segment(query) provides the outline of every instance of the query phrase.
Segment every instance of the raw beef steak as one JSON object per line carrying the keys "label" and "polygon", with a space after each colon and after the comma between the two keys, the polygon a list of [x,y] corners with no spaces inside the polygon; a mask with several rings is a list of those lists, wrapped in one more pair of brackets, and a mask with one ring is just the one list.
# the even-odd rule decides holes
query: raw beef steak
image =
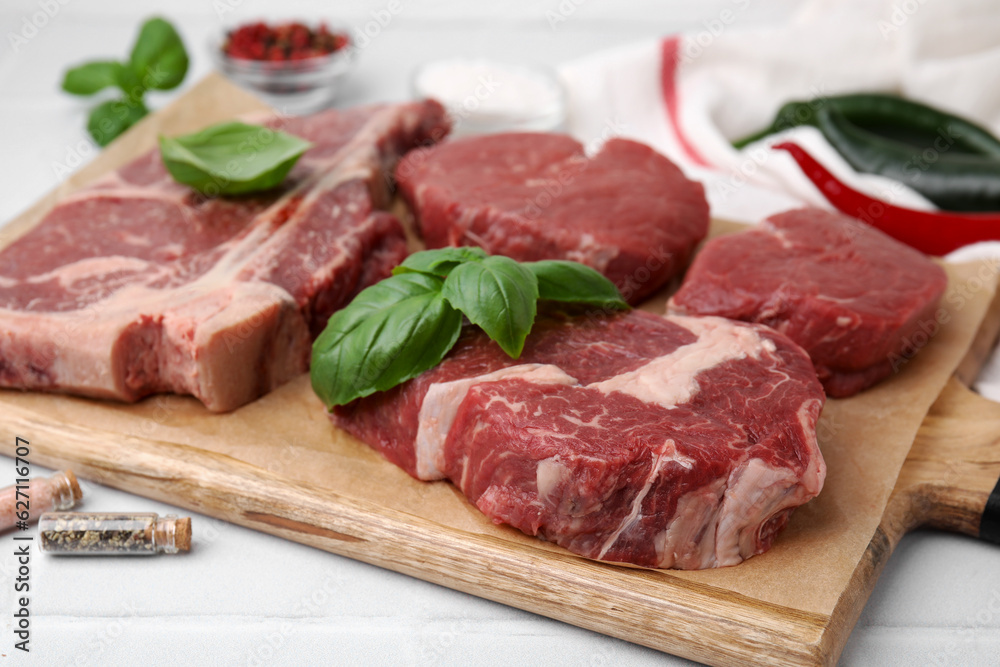
{"label": "raw beef steak", "polygon": [[443,110],[436,102],[326,112],[304,118],[271,118],[270,124],[314,142],[278,191],[241,198],[206,198],[171,180],[155,150],[62,201],[38,225],[0,253],[0,386],[56,391],[133,401],[157,391],[193,394],[211,410],[230,411],[307,370],[311,341],[332,313],[364,287],[384,277],[406,254],[404,234],[397,219],[377,207],[388,205],[387,178],[401,152],[438,139],[448,132]]}
{"label": "raw beef steak", "polygon": [[684,270],[695,246],[706,236],[709,219],[708,207],[701,184],[688,180],[676,166],[646,145],[623,139],[610,139],[596,155],[588,159],[580,142],[562,134],[516,133],[473,137],[448,142],[413,153],[399,163],[396,173],[402,195],[411,207],[425,242],[432,248],[454,245],[479,245],[491,254],[506,255],[518,260],[566,259],[581,262],[602,272],[617,285],[629,302],[637,304]]}
{"label": "raw beef steak", "polygon": [[694,315],[713,315],[766,324],[787,335],[809,353],[828,396],[849,397],[888,377],[925,342],[929,327],[937,329],[936,307],[948,283],[945,271],[926,256],[856,219],[809,207],[774,215],[753,230],[711,239],[696,258],[679,292],[669,301],[669,312]]}
{"label": "raw beef steak", "polygon": [[390,391],[366,397],[334,411],[332,420],[420,480],[450,479],[488,517],[550,540],[586,557],[650,567],[693,569],[732,565],[767,549],[794,509],[818,494],[826,473],[814,430],[825,398],[806,354],[786,337],[763,326],[713,318],[663,317],[635,311],[606,317],[555,313],[538,320],[519,361],[508,357],[478,329],[466,329],[456,347],[439,366]]}

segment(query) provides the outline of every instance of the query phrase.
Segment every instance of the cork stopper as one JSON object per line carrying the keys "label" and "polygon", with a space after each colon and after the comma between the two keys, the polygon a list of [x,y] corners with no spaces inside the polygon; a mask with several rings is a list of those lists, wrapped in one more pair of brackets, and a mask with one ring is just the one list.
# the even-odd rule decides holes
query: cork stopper
{"label": "cork stopper", "polygon": [[82,490],[77,479],[71,470],[65,470],[62,474],[68,479],[74,506],[82,499],[83,495]]}
{"label": "cork stopper", "polygon": [[191,517],[183,517],[176,520],[175,531],[175,546],[180,551],[190,551],[191,543]]}
{"label": "cork stopper", "polygon": [[153,529],[153,543],[159,551],[169,554],[175,554],[181,551],[189,552],[191,543],[191,517],[178,517],[174,515],[168,515],[163,518],[156,520]]}
{"label": "cork stopper", "polygon": [[51,491],[52,501],[52,509],[59,511],[71,509],[76,506],[83,497],[82,490],[74,473],[70,470],[65,470],[54,474],[47,482]]}

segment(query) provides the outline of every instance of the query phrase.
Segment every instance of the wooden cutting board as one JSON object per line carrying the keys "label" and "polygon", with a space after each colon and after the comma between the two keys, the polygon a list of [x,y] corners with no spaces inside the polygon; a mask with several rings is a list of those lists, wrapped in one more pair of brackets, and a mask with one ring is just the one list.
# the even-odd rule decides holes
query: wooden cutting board
{"label": "wooden cutting board", "polygon": [[[268,417],[300,403],[289,419],[306,421],[295,443],[251,456],[257,465],[212,449],[139,436],[142,428],[121,431],[117,412],[169,413],[181,399],[159,398],[132,408],[104,406],[78,399],[0,393],[4,416],[0,428],[5,453],[12,454],[15,435],[31,439],[32,461],[53,468],[72,468],[81,477],[228,521],[661,650],[714,665],[834,665],[889,556],[906,532],[924,524],[977,536],[984,505],[1000,474],[1000,404],[983,399],[952,378],[926,418],[878,523],[828,611],[822,612],[770,602],[711,580],[719,571],[691,573],[631,569],[590,561],[488,522],[447,483],[424,484],[411,479],[358,443],[336,443],[322,436],[322,407],[309,397],[305,377],[238,419],[251,431],[267,428]],[[382,490],[361,498],[355,489],[320,484],[305,472],[311,464],[325,470],[330,464],[321,450],[339,448],[333,455],[359,475],[365,468],[380,468]],[[794,552],[807,529],[793,521],[772,551],[725,572],[752,579],[782,566],[771,560],[776,551]],[[66,419],[80,408],[110,417],[110,430]],[[847,539],[834,531],[818,547],[836,552],[845,549]],[[213,415],[208,415],[184,440],[203,438]],[[399,499],[425,498],[409,512],[399,507]],[[443,522],[427,508],[443,503],[449,509]],[[249,452],[248,443],[231,443],[231,450]],[[784,584],[795,589],[803,582],[795,577]]]}
{"label": "wooden cutting board", "polygon": [[[682,656],[718,665],[769,664],[834,664],[884,564],[904,532],[923,522],[976,535],[987,496],[1000,475],[999,406],[976,396],[951,377],[956,371],[966,380],[978,371],[1000,324],[996,267],[984,264],[948,267],[950,282],[940,326],[932,327],[920,352],[886,382],[854,398],[827,403],[818,432],[830,472],[822,495],[796,512],[771,551],[736,567],[697,572],[642,570],[589,561],[508,528],[491,524],[448,483],[417,483],[362,444],[331,426],[304,376],[248,406],[224,415],[210,414],[192,399],[161,395],[132,406],[76,398],[0,391],[0,442],[5,453],[13,453],[15,436],[30,439],[34,463],[71,468],[86,478]],[[144,121],[61,190],[69,192],[151,146],[158,130],[184,132],[261,106],[217,77],[209,77],[169,108]],[[50,207],[54,194],[13,224],[13,230],[25,230]],[[646,306],[662,310],[663,296]]]}

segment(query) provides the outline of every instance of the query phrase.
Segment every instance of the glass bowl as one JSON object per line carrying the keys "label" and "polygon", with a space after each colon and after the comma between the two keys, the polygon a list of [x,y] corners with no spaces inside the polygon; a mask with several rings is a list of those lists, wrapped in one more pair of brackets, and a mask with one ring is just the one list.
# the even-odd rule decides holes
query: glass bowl
{"label": "glass bowl", "polygon": [[212,40],[209,47],[214,63],[223,74],[242,87],[252,92],[283,114],[302,114],[316,111],[329,105],[341,90],[343,81],[353,66],[355,58],[355,50],[352,43],[330,54],[290,61],[254,60],[230,57],[222,50],[226,37],[225,32],[222,37]]}

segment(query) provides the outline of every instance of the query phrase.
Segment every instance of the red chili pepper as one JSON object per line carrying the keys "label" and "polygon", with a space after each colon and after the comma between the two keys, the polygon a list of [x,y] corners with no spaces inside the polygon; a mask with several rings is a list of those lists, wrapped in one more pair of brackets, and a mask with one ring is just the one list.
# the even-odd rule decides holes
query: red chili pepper
{"label": "red chili pepper", "polygon": [[797,144],[790,142],[783,142],[772,147],[788,151],[799,165],[803,172],[835,208],[879,229],[900,241],[930,255],[943,255],[967,244],[989,240],[1000,240],[1000,214],[928,212],[898,207],[864,194],[839,181],[822,165]]}

